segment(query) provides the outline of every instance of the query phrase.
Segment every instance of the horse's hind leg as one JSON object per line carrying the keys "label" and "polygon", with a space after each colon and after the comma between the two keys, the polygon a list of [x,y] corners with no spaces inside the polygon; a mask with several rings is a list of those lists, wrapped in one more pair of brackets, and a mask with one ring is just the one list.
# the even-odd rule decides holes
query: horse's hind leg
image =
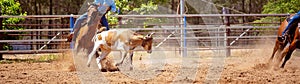
{"label": "horse's hind leg", "polygon": [[292,52],[288,52],[286,56],[285,57],[284,61],[281,66],[280,68],[284,68],[285,65],[288,59],[289,60],[290,59]]}
{"label": "horse's hind leg", "polygon": [[[298,42],[294,41],[289,47],[286,52],[287,52],[287,53],[283,62],[280,68],[284,68],[284,67],[286,63],[290,58],[293,52],[296,48],[296,43]],[[281,57],[281,59],[282,59],[282,58]]]}

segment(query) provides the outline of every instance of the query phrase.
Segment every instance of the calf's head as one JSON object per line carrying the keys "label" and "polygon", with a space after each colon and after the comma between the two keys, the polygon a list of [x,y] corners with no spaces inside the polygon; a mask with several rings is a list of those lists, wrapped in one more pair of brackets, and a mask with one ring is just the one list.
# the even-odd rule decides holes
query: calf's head
{"label": "calf's head", "polygon": [[148,35],[144,36],[142,44],[142,47],[145,48],[143,49],[147,51],[147,53],[152,53],[152,47],[153,37],[151,36],[155,33],[150,33],[152,34],[146,34]]}

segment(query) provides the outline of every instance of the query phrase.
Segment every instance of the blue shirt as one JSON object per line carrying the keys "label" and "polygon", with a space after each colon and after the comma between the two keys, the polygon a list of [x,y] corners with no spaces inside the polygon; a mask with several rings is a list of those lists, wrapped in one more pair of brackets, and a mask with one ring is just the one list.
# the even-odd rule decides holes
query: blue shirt
{"label": "blue shirt", "polygon": [[96,4],[100,4],[99,3],[102,5],[105,5],[111,7],[111,11],[110,9],[111,12],[116,12],[116,6],[114,0],[94,0],[95,5]]}
{"label": "blue shirt", "polygon": [[300,14],[300,10],[299,10],[297,14]]}

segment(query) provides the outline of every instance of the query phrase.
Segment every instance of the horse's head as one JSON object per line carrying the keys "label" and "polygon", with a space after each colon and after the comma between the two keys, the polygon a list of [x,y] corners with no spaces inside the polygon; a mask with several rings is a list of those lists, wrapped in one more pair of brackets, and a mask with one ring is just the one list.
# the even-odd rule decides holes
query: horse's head
{"label": "horse's head", "polygon": [[98,22],[98,19],[101,19],[99,17],[99,13],[97,9],[98,7],[98,5],[93,3],[91,4],[89,4],[89,7],[87,13],[88,18],[87,16],[87,21],[88,25],[91,25],[95,23],[93,22]]}
{"label": "horse's head", "polygon": [[150,33],[152,34],[147,34],[143,39],[142,47],[148,52],[146,53],[152,53],[152,47],[153,37],[151,36],[155,33]]}

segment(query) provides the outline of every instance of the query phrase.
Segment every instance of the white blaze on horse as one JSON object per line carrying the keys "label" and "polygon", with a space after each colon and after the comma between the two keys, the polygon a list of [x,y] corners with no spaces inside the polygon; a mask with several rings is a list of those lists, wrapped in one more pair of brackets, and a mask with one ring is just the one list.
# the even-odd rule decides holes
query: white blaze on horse
{"label": "white blaze on horse", "polygon": [[120,62],[116,63],[116,67],[117,66],[123,63],[124,59],[127,55],[129,53],[130,66],[130,70],[132,70],[132,63],[133,51],[136,47],[141,46],[148,52],[146,53],[151,53],[152,51],[152,45],[153,39],[152,37],[153,33],[149,34],[145,36],[142,35],[127,29],[117,29],[119,30],[114,29],[113,30],[105,31],[95,35],[93,38],[94,43],[94,47],[91,53],[89,54],[88,59],[87,66],[89,67],[92,58],[100,47],[101,52],[100,56],[97,57],[96,60],[98,66],[101,71],[102,71],[101,61],[113,50],[117,50],[121,51],[122,55]]}

